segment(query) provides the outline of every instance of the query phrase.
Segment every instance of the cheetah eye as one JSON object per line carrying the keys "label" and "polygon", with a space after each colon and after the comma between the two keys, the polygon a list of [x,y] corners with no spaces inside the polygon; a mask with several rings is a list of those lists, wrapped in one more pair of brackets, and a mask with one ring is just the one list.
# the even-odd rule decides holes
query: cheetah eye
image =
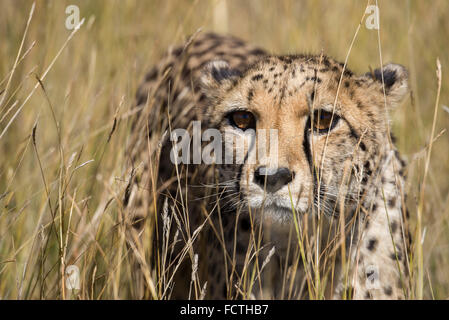
{"label": "cheetah eye", "polygon": [[254,115],[250,112],[246,111],[236,111],[229,114],[228,118],[231,124],[232,125],[242,130],[253,129],[255,129],[255,123],[256,123]]}
{"label": "cheetah eye", "polygon": [[337,123],[339,119],[339,118],[335,113],[332,117],[332,112],[328,112],[320,109],[315,111],[314,110],[313,121],[313,130],[318,133],[326,133],[330,130],[328,129],[333,129]]}

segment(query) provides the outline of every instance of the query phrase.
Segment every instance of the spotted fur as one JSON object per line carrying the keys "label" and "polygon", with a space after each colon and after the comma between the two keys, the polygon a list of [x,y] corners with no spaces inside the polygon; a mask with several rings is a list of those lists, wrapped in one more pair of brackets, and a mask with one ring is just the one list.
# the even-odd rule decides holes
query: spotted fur
{"label": "spotted fur", "polygon": [[[125,203],[132,218],[145,219],[150,211],[150,198],[144,187],[150,184],[150,157],[159,156],[158,183],[160,193],[157,210],[160,214],[166,197],[173,212],[185,225],[177,253],[181,251],[188,238],[198,227],[202,228],[178,276],[173,297],[188,297],[192,255],[199,254],[199,283],[206,283],[206,297],[213,298],[261,297],[266,298],[301,298],[307,296],[303,276],[308,270],[304,268],[295,231],[295,214],[312,238],[316,231],[310,225],[323,215],[320,237],[324,239],[339,237],[345,225],[344,238],[333,252],[341,253],[340,246],[346,247],[345,257],[335,254],[337,268],[327,296],[335,298],[375,299],[400,299],[406,297],[408,278],[408,235],[404,205],[404,163],[390,139],[388,111],[400,103],[408,91],[408,74],[404,67],[392,63],[364,75],[356,75],[341,63],[324,55],[299,55],[273,56],[234,37],[211,34],[198,34],[189,39],[184,46],[174,48],[148,73],[137,94],[137,116],[131,127],[135,135],[129,145],[130,162],[133,168]],[[280,186],[279,179],[270,179],[278,184],[275,192],[267,193],[265,186],[255,183],[255,172],[262,167],[271,167],[269,156],[251,164],[247,159],[253,150],[248,144],[244,150],[245,158],[242,164],[173,166],[169,157],[171,144],[166,135],[164,140],[157,134],[176,128],[190,128],[193,120],[201,121],[202,129],[215,128],[234,137],[246,135],[229,124],[228,115],[235,110],[246,110],[255,115],[258,129],[277,129],[279,140],[276,171],[285,167],[293,176]],[[326,133],[317,133],[312,128],[314,111],[320,109],[333,113],[336,121]],[[255,267],[262,274],[248,294],[248,280]],[[285,278],[291,279],[290,291],[285,289]],[[346,269],[340,269],[341,261],[347,261]],[[188,215],[182,215],[181,205],[188,210]],[[155,242],[155,249],[160,248],[160,239]],[[291,276],[292,265],[299,266]],[[153,151],[148,152],[148,145],[153,146]],[[183,199],[187,187],[188,199]]]}

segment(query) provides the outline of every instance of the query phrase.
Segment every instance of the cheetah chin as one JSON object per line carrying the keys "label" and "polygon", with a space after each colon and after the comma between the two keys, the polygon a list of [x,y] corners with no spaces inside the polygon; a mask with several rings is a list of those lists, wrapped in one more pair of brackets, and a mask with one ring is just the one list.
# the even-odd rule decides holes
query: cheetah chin
{"label": "cheetah chin", "polygon": [[291,223],[293,219],[293,213],[301,215],[309,212],[309,208],[306,203],[300,204],[300,200],[295,202],[288,198],[273,195],[259,196],[251,195],[247,201],[248,205],[248,211],[253,210],[256,212],[256,218],[273,223],[283,225],[283,226]]}

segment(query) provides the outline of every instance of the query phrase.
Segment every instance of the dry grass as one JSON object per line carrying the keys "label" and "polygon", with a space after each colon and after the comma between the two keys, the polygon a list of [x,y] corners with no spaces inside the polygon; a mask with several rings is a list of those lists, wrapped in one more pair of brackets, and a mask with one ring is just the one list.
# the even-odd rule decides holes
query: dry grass
{"label": "dry grass", "polygon": [[[74,34],[65,28],[65,7],[78,1],[38,1],[28,27],[26,27],[33,1],[3,0],[0,14],[0,299],[51,299],[55,298],[106,299],[140,298],[140,283],[133,278],[133,264],[128,252],[146,262],[151,258],[151,232],[146,229],[141,247],[133,247],[126,229],[122,201],[128,179],[126,146],[129,141],[135,91],[146,70],[168,46],[179,42],[199,28],[233,33],[275,53],[324,52],[344,61],[366,5],[365,1],[236,1],[228,1],[226,6],[216,1],[83,1],[78,4],[86,23]],[[393,61],[407,66],[411,73],[412,96],[393,115],[392,131],[396,134],[400,151],[409,159],[407,188],[412,230],[420,241],[415,243],[417,261],[413,261],[412,298],[447,299],[449,295],[449,141],[446,130],[449,125],[449,109],[441,108],[448,102],[449,26],[449,3],[445,1],[416,1],[380,1],[382,58],[384,62]],[[367,29],[362,24],[349,56],[348,65],[352,70],[361,73],[379,65],[378,33]],[[74,295],[64,290],[64,266],[76,264],[81,270],[81,289]],[[148,297],[164,297],[163,286],[156,286],[158,272],[147,268],[142,281],[150,288]],[[443,72],[440,102],[436,104],[438,84],[435,73],[437,56],[441,61]],[[201,285],[193,280],[192,297],[201,297]],[[322,298],[319,284],[311,297]],[[310,276],[318,282],[320,277]]]}

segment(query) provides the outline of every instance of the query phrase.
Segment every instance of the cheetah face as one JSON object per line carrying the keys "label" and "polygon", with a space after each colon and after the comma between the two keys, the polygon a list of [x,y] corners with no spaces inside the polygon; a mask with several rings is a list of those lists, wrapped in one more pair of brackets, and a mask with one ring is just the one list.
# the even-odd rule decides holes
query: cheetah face
{"label": "cheetah face", "polygon": [[[339,213],[341,200],[345,203],[345,209],[355,203],[373,181],[377,158],[381,156],[388,142],[387,115],[386,110],[398,104],[407,93],[407,72],[403,66],[392,64],[359,77],[348,70],[343,71],[343,65],[325,56],[285,56],[265,58],[252,66],[242,75],[231,69],[225,61],[215,61],[207,66],[202,77],[202,86],[210,104],[205,115],[210,127],[218,128],[225,135],[225,148],[241,148],[232,151],[243,153],[245,157],[242,163],[221,167],[221,180],[235,195],[231,200],[235,206],[239,205],[262,213],[264,218],[286,224],[291,220],[293,211],[304,213],[317,209],[331,217]],[[231,143],[233,139],[244,139],[246,143],[237,147]],[[268,138],[271,129],[277,134],[277,141]],[[265,141],[259,139],[262,133],[266,135]]]}

